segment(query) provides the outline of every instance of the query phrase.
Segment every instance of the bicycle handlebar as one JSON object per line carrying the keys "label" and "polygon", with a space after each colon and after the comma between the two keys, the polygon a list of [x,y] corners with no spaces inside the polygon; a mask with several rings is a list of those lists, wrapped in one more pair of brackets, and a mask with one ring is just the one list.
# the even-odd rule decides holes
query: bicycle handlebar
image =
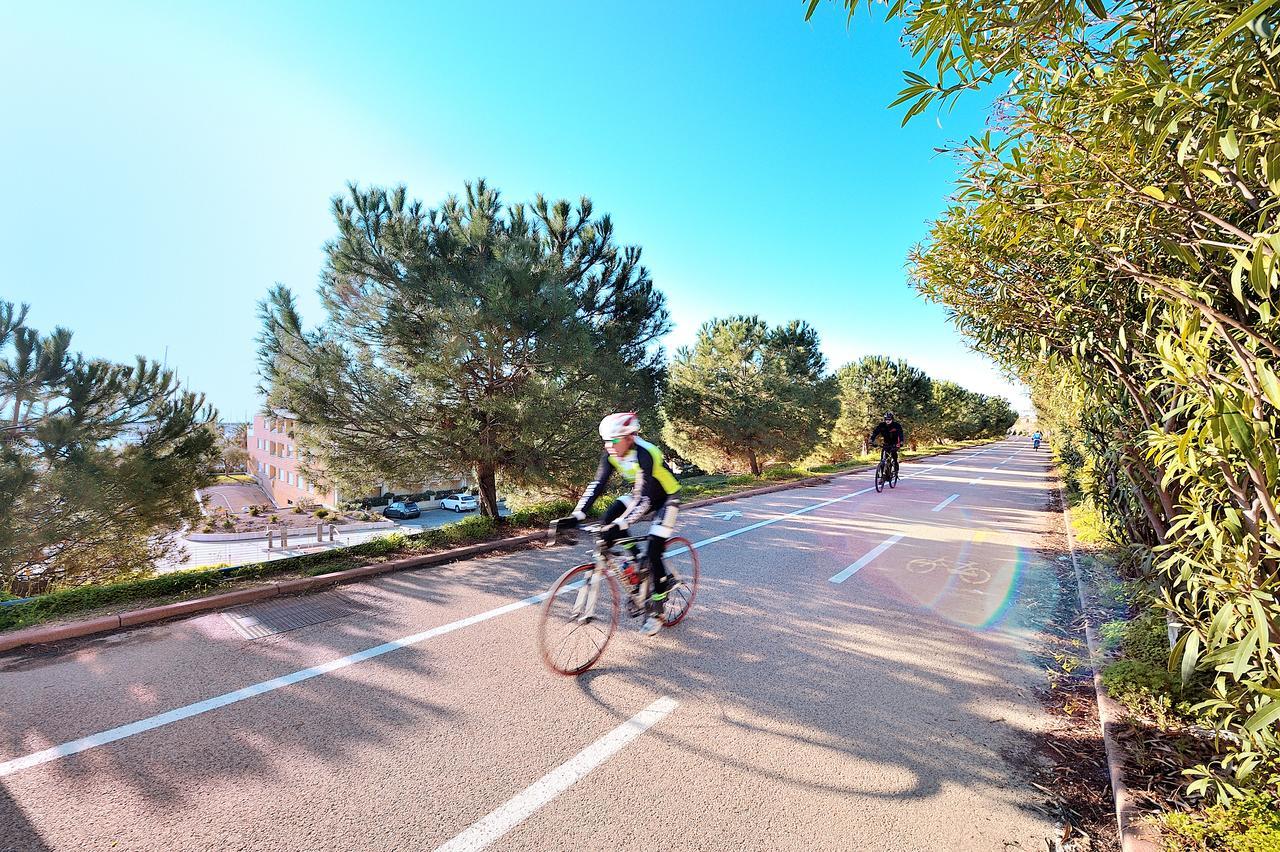
{"label": "bicycle handlebar", "polygon": [[573,533],[580,531],[593,535],[598,535],[605,525],[596,523],[588,524],[582,524],[574,523],[561,530],[560,525],[565,519],[558,519],[550,523],[548,531],[548,545],[555,545],[563,541],[569,544],[577,544],[577,538]]}

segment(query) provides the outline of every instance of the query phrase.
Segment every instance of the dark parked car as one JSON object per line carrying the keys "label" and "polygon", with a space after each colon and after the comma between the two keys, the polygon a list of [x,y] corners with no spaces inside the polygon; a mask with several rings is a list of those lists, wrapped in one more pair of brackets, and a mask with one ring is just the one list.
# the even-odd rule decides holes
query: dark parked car
{"label": "dark parked car", "polygon": [[383,515],[390,519],[411,519],[420,517],[421,512],[417,504],[411,501],[407,502],[401,501],[390,503],[383,511]]}

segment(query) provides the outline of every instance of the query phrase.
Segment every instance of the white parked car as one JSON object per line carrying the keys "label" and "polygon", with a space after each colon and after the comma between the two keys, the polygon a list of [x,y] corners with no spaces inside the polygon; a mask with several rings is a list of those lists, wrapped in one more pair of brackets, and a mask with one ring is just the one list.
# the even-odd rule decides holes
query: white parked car
{"label": "white parked car", "polygon": [[478,510],[478,501],[475,496],[468,494],[456,494],[445,498],[440,502],[440,508],[450,510],[459,513]]}

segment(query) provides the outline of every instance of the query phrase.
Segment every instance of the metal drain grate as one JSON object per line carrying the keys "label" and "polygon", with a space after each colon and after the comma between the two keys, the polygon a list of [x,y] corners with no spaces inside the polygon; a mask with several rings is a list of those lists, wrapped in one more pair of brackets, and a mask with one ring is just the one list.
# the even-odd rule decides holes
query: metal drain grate
{"label": "metal drain grate", "polygon": [[357,607],[336,592],[277,601],[266,601],[223,613],[224,618],[246,639],[257,639],[344,617],[355,612]]}

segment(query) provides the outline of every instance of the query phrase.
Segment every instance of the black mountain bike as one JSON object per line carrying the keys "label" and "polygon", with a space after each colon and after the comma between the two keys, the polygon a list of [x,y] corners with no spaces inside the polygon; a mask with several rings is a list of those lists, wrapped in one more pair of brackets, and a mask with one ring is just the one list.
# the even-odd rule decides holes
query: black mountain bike
{"label": "black mountain bike", "polygon": [[882,492],[886,482],[891,489],[896,487],[899,477],[899,465],[887,448],[882,446],[882,452],[880,461],[876,468],[874,481],[876,492]]}

